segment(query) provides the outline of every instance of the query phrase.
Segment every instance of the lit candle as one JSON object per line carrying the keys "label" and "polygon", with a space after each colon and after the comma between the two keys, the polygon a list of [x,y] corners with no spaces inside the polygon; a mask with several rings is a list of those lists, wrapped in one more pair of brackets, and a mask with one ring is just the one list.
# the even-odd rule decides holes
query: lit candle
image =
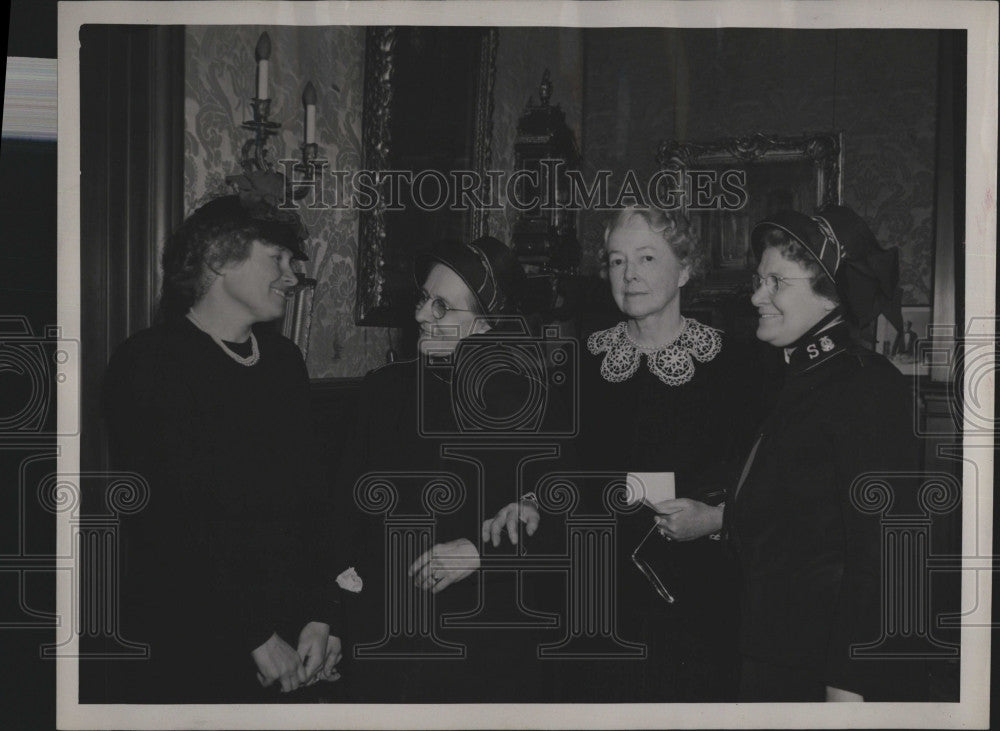
{"label": "lit candle", "polygon": [[316,111],[317,97],[315,88],[310,80],[305,87],[303,92],[302,99],[305,109],[305,137],[304,141],[307,145],[315,142],[315,131]]}
{"label": "lit candle", "polygon": [[260,36],[255,49],[255,58],[257,62],[257,99],[268,99],[268,84],[269,58],[271,51],[271,42],[268,33],[264,32]]}

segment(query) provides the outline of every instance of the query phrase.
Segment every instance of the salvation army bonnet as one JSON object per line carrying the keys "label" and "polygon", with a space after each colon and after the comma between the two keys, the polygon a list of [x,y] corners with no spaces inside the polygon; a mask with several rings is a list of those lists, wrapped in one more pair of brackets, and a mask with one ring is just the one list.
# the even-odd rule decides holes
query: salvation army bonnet
{"label": "salvation army bonnet", "polygon": [[451,242],[442,242],[416,255],[414,263],[414,273],[418,286],[422,284],[434,263],[441,263],[450,268],[460,276],[475,296],[484,315],[519,315],[526,282],[524,271],[511,249],[493,237],[485,236],[466,244]]}
{"label": "salvation army bonnet", "polygon": [[763,254],[764,236],[769,229],[776,228],[784,232],[803,247],[816,261],[822,270],[835,284],[846,316],[859,327],[865,327],[881,313],[901,332],[903,324],[900,310],[899,275],[899,257],[897,247],[883,249],[865,221],[851,207],[829,204],[811,216],[791,210],[774,214],[756,224],[751,233],[751,246],[758,261]]}

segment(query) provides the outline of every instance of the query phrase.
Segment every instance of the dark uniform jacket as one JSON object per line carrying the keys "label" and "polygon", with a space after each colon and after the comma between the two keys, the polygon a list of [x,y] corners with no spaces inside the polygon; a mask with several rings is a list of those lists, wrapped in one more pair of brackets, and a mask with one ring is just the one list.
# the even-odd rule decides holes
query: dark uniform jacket
{"label": "dark uniform jacket", "polygon": [[[876,481],[887,481],[898,505],[905,505],[912,496],[905,493],[911,483],[891,477],[892,473],[915,471],[918,453],[913,435],[913,397],[905,378],[884,358],[852,344],[845,324],[823,331],[792,353],[785,385],[744,470],[745,479],[728,502],[725,515],[728,535],[742,566],[741,651],[745,656],[797,670],[823,684],[863,694],[869,700],[884,696],[898,665],[850,659],[849,646],[878,640],[880,631],[881,529],[880,516],[865,513],[857,506],[877,496]],[[863,480],[869,480],[869,491],[861,489]]]}

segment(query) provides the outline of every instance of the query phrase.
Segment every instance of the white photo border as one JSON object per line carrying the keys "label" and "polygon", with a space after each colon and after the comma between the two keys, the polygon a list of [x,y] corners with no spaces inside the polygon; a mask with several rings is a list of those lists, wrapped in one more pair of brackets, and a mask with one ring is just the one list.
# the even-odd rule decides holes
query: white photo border
{"label": "white photo border", "polygon": [[[566,0],[543,3],[522,0],[479,2],[456,0],[452,2],[76,2],[60,4],[58,46],[58,323],[65,338],[80,339],[80,200],[79,29],[89,23],[236,25],[483,25],[612,27],[617,26],[836,28],[890,27],[967,30],[968,74],[966,204],[966,334],[994,338],[997,147],[997,4],[969,1],[812,1],[706,2],[630,1],[594,3]],[[695,704],[385,705],[102,705],[77,703],[78,665],[74,659],[57,659],[57,721],[59,728],[384,728],[388,727],[495,728],[817,727],[987,728],[989,721],[990,627],[962,627],[961,690],[959,703],[825,704]],[[963,554],[967,563],[992,559],[992,436],[966,434],[964,438]],[[58,406],[59,433],[77,433],[79,392],[78,369],[60,387]],[[991,606],[990,581],[978,581],[977,571],[963,571],[962,607]],[[59,472],[79,473],[79,438],[60,438]],[[57,571],[57,607],[61,616],[70,616],[73,605],[71,580],[66,571]],[[57,555],[73,556],[69,518],[61,512],[57,529]],[[979,412],[992,418],[992,393]]]}

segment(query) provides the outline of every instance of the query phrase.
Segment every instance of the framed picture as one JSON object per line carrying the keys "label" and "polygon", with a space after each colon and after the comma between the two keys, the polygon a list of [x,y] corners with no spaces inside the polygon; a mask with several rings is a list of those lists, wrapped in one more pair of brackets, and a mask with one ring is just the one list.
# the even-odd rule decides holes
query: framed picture
{"label": "framed picture", "polygon": [[[759,133],[690,143],[671,139],[661,141],[656,159],[660,171],[671,176],[663,179],[674,181],[687,203],[685,210],[708,258],[708,269],[703,280],[686,284],[682,294],[682,309],[687,313],[697,311],[715,326],[738,338],[753,340],[757,318],[751,304],[751,275],[757,263],[749,245],[752,225],[778,211],[791,209],[810,212],[823,205],[840,203],[843,171],[842,134],[834,133],[783,136]],[[712,183],[717,183],[719,196],[708,195]]]}
{"label": "framed picture", "polygon": [[689,206],[687,210],[692,222],[698,221],[701,238],[711,257],[710,275],[742,270],[747,280],[754,263],[749,247],[749,232],[752,224],[778,211],[789,209],[811,211],[823,205],[841,202],[842,144],[841,134],[806,135],[789,137],[757,133],[744,137],[726,138],[703,142],[662,141],[657,154],[659,169],[679,173],[687,201],[696,201],[692,187],[697,179],[722,180],[736,172],[747,197],[733,202],[738,206],[733,210],[720,198],[717,205]]}
{"label": "framed picture", "polygon": [[[431,171],[447,174],[456,170],[474,170],[483,175],[490,166],[493,117],[493,92],[498,35],[495,27],[378,26],[366,30],[363,105],[361,124],[365,170],[372,171],[394,170]],[[429,208],[420,205],[404,192],[399,207],[390,209],[383,203],[360,213],[355,316],[356,325],[403,327],[412,323],[415,298],[412,268],[414,246],[444,239],[471,240],[487,233],[486,210],[474,211],[453,206]],[[386,201],[388,178],[377,178],[380,201]],[[448,114],[432,114],[427,111],[446,108]]]}
{"label": "framed picture", "polygon": [[927,376],[930,372],[930,364],[922,361],[917,345],[919,341],[927,339],[931,323],[932,308],[928,305],[902,306],[903,332],[898,331],[884,316],[880,315],[877,322],[875,337],[875,350],[886,357],[903,373],[908,375]]}

